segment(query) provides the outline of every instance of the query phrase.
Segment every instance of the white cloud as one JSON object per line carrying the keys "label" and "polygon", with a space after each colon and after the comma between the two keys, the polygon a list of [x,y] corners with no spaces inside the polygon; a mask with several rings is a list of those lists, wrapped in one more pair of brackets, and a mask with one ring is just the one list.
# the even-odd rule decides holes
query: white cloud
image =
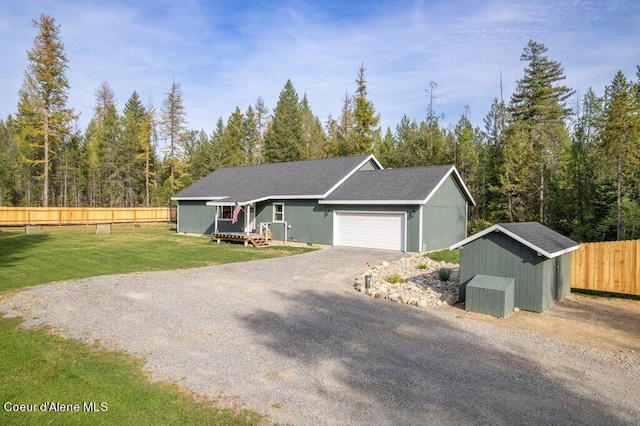
{"label": "white cloud", "polygon": [[640,60],[639,6],[632,2],[602,2],[490,1],[421,1],[332,3],[292,2],[265,4],[248,2],[242,7],[233,2],[208,2],[203,0],[186,2],[33,2],[11,1],[0,3],[0,48],[4,53],[0,71],[0,116],[14,112],[27,55],[36,31],[29,24],[42,11],[52,14],[61,26],[69,63],[70,105],[82,112],[84,125],[91,116],[95,90],[102,81],[108,81],[115,92],[121,107],[135,89],[145,103],[151,98],[158,108],[173,79],[181,83],[190,126],[211,132],[218,117],[227,118],[237,105],[243,110],[260,95],[273,110],[286,79],[291,79],[301,97],[306,91],[313,110],[324,122],[329,114],[338,116],[345,92],[354,93],[356,73],[361,63],[367,68],[368,94],[382,117],[382,125],[394,128],[404,114],[419,121],[426,115],[426,90],[432,80],[437,83],[435,110],[445,115],[445,122],[457,120],[466,104],[470,106],[472,123],[480,126],[493,98],[500,95],[499,79],[502,72],[506,100],[526,66],[518,59],[529,38],[549,46],[549,57],[564,64],[568,84],[583,91],[590,86],[600,93],[620,67],[631,79]]}

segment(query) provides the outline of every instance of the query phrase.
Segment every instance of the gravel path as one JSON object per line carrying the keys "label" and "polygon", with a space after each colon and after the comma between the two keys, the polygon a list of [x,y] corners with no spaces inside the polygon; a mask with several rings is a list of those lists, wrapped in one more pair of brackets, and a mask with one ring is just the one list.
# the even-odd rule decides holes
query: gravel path
{"label": "gravel path", "polygon": [[144,357],[152,378],[180,383],[207,397],[236,402],[269,416],[273,421],[295,424],[536,424],[640,424],[640,353],[614,352],[569,343],[535,333],[498,327],[457,315],[455,308],[422,309],[367,297],[352,288],[353,278],[364,270],[366,261],[372,264],[401,257],[401,253],[331,248],[297,256],[188,270],[98,277],[30,288],[0,302],[0,311],[7,316],[23,316],[27,326],[50,325],[60,334]]}

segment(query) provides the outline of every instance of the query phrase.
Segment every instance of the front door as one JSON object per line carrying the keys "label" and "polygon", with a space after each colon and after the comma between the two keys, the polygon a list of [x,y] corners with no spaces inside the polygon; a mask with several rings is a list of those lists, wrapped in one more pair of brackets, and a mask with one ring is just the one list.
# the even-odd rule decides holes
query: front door
{"label": "front door", "polygon": [[256,230],[256,223],[255,208],[255,204],[251,204],[247,207],[248,217],[248,224],[247,228],[244,232],[255,232]]}

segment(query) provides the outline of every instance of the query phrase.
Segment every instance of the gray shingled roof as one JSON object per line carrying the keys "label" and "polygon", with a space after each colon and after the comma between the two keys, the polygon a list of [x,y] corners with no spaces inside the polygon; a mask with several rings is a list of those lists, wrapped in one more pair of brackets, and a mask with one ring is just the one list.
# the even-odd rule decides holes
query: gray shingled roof
{"label": "gray shingled roof", "polygon": [[268,197],[281,196],[317,196],[321,197],[367,159],[370,155],[302,161],[277,163],[219,169],[175,195],[173,199],[213,199],[219,197],[228,197],[221,201],[237,201],[241,203]]}
{"label": "gray shingled roof", "polygon": [[453,250],[492,232],[499,231],[513,238],[546,257],[551,258],[579,249],[579,244],[567,237],[537,222],[517,222],[515,223],[502,223],[494,225],[455,244],[449,248]]}
{"label": "gray shingled roof", "polygon": [[537,222],[520,222],[518,223],[503,223],[499,224],[500,227],[512,233],[529,242],[535,246],[550,254],[562,251],[579,246],[578,243],[563,235]]}
{"label": "gray shingled roof", "polygon": [[391,203],[395,201],[423,203],[438,186],[450,173],[454,173],[461,191],[470,203],[474,204],[473,199],[459,179],[452,165],[439,166],[362,171],[353,175],[327,197],[323,202],[352,201],[378,201]]}

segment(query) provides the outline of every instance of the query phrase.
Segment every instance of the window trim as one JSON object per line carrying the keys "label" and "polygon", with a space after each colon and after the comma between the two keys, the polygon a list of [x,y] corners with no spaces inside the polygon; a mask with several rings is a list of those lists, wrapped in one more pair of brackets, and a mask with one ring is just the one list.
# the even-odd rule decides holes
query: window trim
{"label": "window trim", "polygon": [[[232,221],[233,208],[235,207],[231,206],[219,206],[221,209],[218,218],[219,221]],[[229,217],[227,218],[224,217],[224,209],[229,209]]]}
{"label": "window trim", "polygon": [[[283,223],[285,218],[285,203],[283,202],[276,202],[272,204],[272,210],[273,208],[272,214],[272,218],[274,223]],[[276,206],[281,206],[281,212],[276,212]],[[276,219],[276,214],[277,214],[281,215],[281,219],[279,220]]]}

